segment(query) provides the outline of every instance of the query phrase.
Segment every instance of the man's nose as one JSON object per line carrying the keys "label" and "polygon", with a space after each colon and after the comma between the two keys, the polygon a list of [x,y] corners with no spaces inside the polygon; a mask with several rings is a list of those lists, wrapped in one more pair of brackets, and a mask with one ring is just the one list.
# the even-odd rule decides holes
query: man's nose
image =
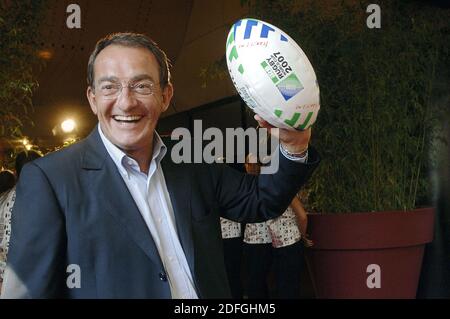
{"label": "man's nose", "polygon": [[128,87],[123,87],[117,99],[117,106],[122,110],[127,110],[136,106],[137,104],[137,100],[134,95],[133,91]]}

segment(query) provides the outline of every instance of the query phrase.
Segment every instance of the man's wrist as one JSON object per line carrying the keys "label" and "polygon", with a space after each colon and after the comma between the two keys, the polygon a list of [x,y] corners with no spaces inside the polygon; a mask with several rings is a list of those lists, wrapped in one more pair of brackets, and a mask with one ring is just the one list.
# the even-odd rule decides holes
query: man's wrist
{"label": "man's wrist", "polygon": [[294,153],[287,150],[286,149],[283,145],[284,144],[280,144],[280,150],[284,157],[285,157],[288,159],[293,161],[305,163],[308,157],[308,148],[305,149],[298,153]]}
{"label": "man's wrist", "polygon": [[287,157],[304,158],[307,156],[308,152],[308,144],[303,147],[299,148],[295,151],[290,150],[290,149],[281,143],[280,146],[283,153],[283,154],[289,156]]}

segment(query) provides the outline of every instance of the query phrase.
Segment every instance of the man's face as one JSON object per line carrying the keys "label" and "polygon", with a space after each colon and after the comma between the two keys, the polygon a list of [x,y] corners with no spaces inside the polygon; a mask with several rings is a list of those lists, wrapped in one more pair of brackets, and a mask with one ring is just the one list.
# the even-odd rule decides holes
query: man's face
{"label": "man's face", "polygon": [[[138,48],[110,45],[99,53],[94,64],[94,88],[88,87],[87,95],[92,111],[97,115],[102,131],[111,142],[126,152],[138,152],[148,148],[152,140],[153,132],[160,116],[168,107],[173,94],[173,89],[170,83],[162,90],[159,84],[159,66],[153,54],[145,48]],[[136,94],[130,87],[143,82],[148,83],[153,83],[153,93],[149,95]],[[108,88],[118,84],[124,87],[117,97],[106,96],[105,92]]]}

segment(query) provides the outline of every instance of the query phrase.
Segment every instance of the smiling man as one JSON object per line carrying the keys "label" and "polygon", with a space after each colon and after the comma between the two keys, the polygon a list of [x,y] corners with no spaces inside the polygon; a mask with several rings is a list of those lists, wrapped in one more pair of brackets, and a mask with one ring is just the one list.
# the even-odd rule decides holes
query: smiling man
{"label": "smiling man", "polygon": [[[169,155],[170,143],[166,146],[155,130],[159,117],[169,106],[173,93],[167,58],[154,42],[144,35],[129,33],[111,34],[98,42],[89,60],[87,97],[93,112],[97,115],[99,124],[86,139],[65,149],[48,155],[26,166],[19,182],[13,217],[11,242],[2,298],[217,298],[231,297],[224,265],[219,212],[223,217],[240,222],[258,222],[279,216],[320,161],[313,148],[308,150],[310,131],[296,132],[280,130],[280,167],[276,174],[256,177],[240,173],[225,165],[174,163]],[[260,119],[260,126],[269,127],[267,123]]]}
{"label": "smiling man", "polygon": [[149,49],[141,47],[132,47],[120,45],[109,45],[98,53],[95,58],[95,51],[90,61],[95,60],[93,72],[94,76],[90,80],[87,96],[93,111],[98,117],[101,130],[107,139],[138,162],[142,171],[146,173],[149,167],[153,146],[153,134],[161,113],[167,109],[173,95],[173,87],[169,80],[169,73],[164,63],[166,59],[164,53],[156,51],[165,71],[160,74],[160,68],[156,57]]}

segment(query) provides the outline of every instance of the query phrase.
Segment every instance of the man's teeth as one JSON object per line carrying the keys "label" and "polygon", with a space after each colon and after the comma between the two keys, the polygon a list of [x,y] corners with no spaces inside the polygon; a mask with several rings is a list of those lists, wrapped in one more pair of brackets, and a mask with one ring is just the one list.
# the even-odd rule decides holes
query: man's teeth
{"label": "man's teeth", "polygon": [[134,116],[133,115],[131,116],[123,116],[117,115],[112,117],[114,118],[114,119],[118,121],[137,121],[141,119],[141,116],[136,116],[138,115]]}

